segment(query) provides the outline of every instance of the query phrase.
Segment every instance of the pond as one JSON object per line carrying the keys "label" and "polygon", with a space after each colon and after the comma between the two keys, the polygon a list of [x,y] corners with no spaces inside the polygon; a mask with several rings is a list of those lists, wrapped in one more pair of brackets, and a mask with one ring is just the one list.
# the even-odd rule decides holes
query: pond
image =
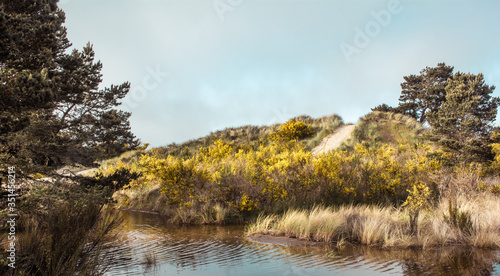
{"label": "pond", "polygon": [[255,242],[244,237],[244,226],[181,226],[168,224],[164,218],[158,215],[125,211],[119,211],[124,219],[123,226],[107,251],[107,258],[110,268],[105,275],[236,275],[240,276],[251,275],[372,275],[500,275],[500,251],[460,248],[452,248],[428,250],[387,250],[363,246],[350,246],[341,250],[322,244],[302,244],[291,246],[286,246],[274,243]]}

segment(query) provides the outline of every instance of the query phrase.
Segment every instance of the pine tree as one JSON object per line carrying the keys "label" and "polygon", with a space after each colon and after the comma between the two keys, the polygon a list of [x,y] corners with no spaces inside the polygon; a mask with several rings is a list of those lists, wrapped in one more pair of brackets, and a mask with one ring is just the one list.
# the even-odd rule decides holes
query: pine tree
{"label": "pine tree", "polygon": [[452,77],[453,67],[448,66],[444,63],[439,63],[436,68],[427,67],[420,72],[420,75],[410,75],[404,77],[405,82],[401,84],[402,91],[399,100],[400,101],[399,105],[395,110],[400,113],[413,117],[422,124],[428,121],[427,118],[427,113],[437,111],[441,106],[445,100],[446,96],[446,92],[445,88],[448,79]]}
{"label": "pine tree", "polygon": [[55,97],[52,74],[58,69],[54,59],[63,53],[64,49],[70,46],[65,36],[67,31],[61,25],[64,21],[64,14],[56,10],[55,1],[43,3],[32,1],[8,1],[2,0],[0,4],[0,79],[1,83],[0,88],[1,97],[0,106],[0,135],[18,131],[28,126],[30,112],[37,110],[52,108]]}
{"label": "pine tree", "polygon": [[129,121],[130,113],[118,111],[114,109],[131,88],[129,83],[100,89],[102,63],[94,61],[94,51],[89,43],[82,51],[74,50],[68,54],[67,50],[71,45],[66,36],[66,29],[63,25],[65,18],[64,12],[57,7],[57,0],[0,0],[0,164],[2,172],[8,166],[16,165],[23,172],[37,171],[75,163],[90,165],[97,159],[114,156],[137,146],[139,142],[130,131]]}
{"label": "pine tree", "polygon": [[397,110],[395,108],[391,107],[388,105],[384,103],[382,104],[377,106],[373,108],[371,108],[371,111],[388,112],[397,112]]}
{"label": "pine tree", "polygon": [[457,72],[453,77],[447,81],[445,89],[446,98],[440,109],[429,113],[429,122],[433,129],[434,136],[439,143],[455,154],[457,161],[475,161],[482,162],[492,158],[490,150],[488,140],[492,133],[493,129],[492,124],[496,119],[497,109],[500,99],[491,95],[496,87],[486,85],[482,74],[474,75],[475,74]]}

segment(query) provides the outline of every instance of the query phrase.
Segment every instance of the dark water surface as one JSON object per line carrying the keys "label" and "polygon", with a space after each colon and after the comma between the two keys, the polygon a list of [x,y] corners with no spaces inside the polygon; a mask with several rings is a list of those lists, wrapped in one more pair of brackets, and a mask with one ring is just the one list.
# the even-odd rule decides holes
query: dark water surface
{"label": "dark water surface", "polygon": [[[111,266],[106,275],[255,275],[263,276],[268,275],[439,275],[500,275],[500,251],[453,248],[423,251],[415,250],[385,250],[361,246],[340,250],[323,245],[286,247],[281,245],[256,243],[244,237],[242,226],[177,226],[169,224],[160,216],[143,213],[120,211],[124,218],[124,225],[109,250],[107,258]],[[146,255],[156,259],[156,265],[147,265]]]}

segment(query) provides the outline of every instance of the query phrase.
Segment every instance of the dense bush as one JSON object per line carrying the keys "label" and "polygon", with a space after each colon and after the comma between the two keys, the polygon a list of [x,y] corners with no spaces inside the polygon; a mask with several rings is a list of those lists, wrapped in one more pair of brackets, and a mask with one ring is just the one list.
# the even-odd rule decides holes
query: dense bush
{"label": "dense bush", "polygon": [[315,132],[311,129],[311,125],[305,123],[301,121],[296,121],[292,119],[285,123],[281,125],[279,130],[272,133],[269,137],[270,140],[280,142],[285,141],[298,140],[310,136]]}

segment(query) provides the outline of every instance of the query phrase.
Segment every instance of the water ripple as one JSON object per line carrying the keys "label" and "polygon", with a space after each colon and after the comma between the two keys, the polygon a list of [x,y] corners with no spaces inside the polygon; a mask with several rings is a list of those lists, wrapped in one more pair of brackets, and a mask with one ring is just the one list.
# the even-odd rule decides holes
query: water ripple
{"label": "water ripple", "polygon": [[[333,273],[337,275],[383,275],[387,274],[406,275],[445,275],[462,274],[475,275],[477,271],[486,271],[486,275],[494,275],[500,257],[498,252],[488,251],[474,251],[474,253],[458,251],[454,252],[415,252],[410,250],[390,251],[367,247],[356,248],[340,251],[326,246],[306,247],[288,247],[280,245],[254,243],[243,238],[243,228],[231,226],[181,227],[167,224],[157,217],[149,217],[144,214],[131,213],[126,215],[125,226],[106,250],[107,255],[106,260],[110,267],[106,275],[163,275],[167,274],[188,275],[236,275],[240,276],[251,275],[329,275]],[[445,270],[442,263],[437,264],[437,260],[445,262],[465,264],[461,268]],[[157,260],[154,265],[147,265],[146,260],[147,255]],[[463,262],[463,258],[471,258],[472,255],[473,261]],[[476,268],[483,266],[483,270]]]}

